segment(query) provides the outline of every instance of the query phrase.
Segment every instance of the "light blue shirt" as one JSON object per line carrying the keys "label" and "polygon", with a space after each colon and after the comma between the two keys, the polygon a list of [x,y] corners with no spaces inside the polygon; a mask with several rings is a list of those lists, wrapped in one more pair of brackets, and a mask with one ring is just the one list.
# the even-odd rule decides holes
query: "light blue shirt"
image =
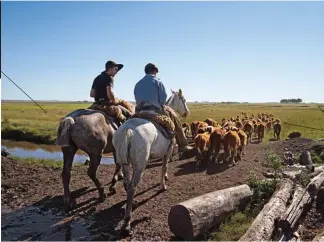
{"label": "light blue shirt", "polygon": [[153,105],[157,107],[157,108],[161,108],[166,102],[167,96],[164,85],[163,84],[157,77],[151,74],[147,74],[135,85],[134,92],[136,102],[136,106],[137,106],[143,102],[146,104],[143,106],[149,105]]}

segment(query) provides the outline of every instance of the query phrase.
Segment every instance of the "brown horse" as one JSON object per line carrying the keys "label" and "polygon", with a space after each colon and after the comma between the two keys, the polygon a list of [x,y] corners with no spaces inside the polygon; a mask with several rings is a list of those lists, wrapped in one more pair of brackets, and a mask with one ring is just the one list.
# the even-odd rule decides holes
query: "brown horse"
{"label": "brown horse", "polygon": [[[107,116],[104,112],[98,110],[84,109],[77,109],[64,117],[61,120],[58,127],[56,144],[60,146],[63,154],[64,166],[63,164],[62,178],[64,189],[64,207],[67,212],[76,206],[76,201],[71,199],[71,196],[69,188],[70,177],[70,173],[74,157],[78,149],[80,149],[86,153],[87,153],[90,159],[88,171],[87,173],[98,189],[100,199],[104,201],[105,197],[104,189],[96,176],[97,169],[100,163],[103,154],[112,152],[115,160],[115,151],[112,142],[112,138],[117,128],[117,125],[112,118]],[[114,174],[112,184],[116,183],[118,180],[123,178],[121,171],[119,174]],[[132,109],[130,114],[134,114],[135,106],[130,104]],[[121,105],[120,108],[124,108]]]}

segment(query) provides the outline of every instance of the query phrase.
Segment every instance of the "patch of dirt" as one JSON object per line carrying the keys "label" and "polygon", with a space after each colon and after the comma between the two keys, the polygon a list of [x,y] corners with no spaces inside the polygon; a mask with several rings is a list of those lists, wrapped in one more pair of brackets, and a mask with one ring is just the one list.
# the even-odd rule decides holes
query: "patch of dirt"
{"label": "patch of dirt", "polygon": [[[76,216],[72,220],[83,221],[83,232],[71,233],[71,228],[68,237],[50,237],[56,240],[76,239],[79,235],[78,240],[119,240],[123,239],[130,240],[179,240],[179,238],[174,238],[168,226],[168,214],[171,206],[202,194],[230,187],[247,183],[249,173],[253,170],[261,180],[267,168],[262,165],[269,147],[278,154],[282,154],[283,148],[292,146],[297,148],[309,143],[303,139],[298,138],[290,144],[286,141],[280,141],[270,144],[249,144],[246,149],[242,161],[238,162],[236,166],[230,167],[226,164],[218,163],[205,164],[203,169],[197,172],[195,158],[174,161],[168,164],[168,190],[162,193],[158,191],[161,173],[161,166],[160,162],[148,164],[142,179],[137,188],[135,198],[139,205],[132,213],[131,226],[133,230],[133,236],[126,237],[114,230],[123,217],[126,195],[121,181],[116,184],[117,194],[109,194],[108,189],[114,170],[114,165],[101,165],[98,170],[97,175],[100,182],[104,185],[105,191],[108,195],[105,201],[101,203],[97,200],[98,193],[93,183],[87,175],[87,166],[77,166],[72,168],[70,186],[73,197],[77,198],[78,207],[71,214]],[[36,207],[46,214],[50,213],[56,216],[50,218],[52,224],[67,216],[62,214],[63,206],[63,186],[61,178],[62,169],[55,169],[34,165],[27,165],[22,162],[2,157],[1,168],[2,182],[1,186],[2,192],[2,207],[19,210],[30,207]],[[11,240],[15,238],[22,240],[29,238],[31,233],[27,233],[25,228],[29,223],[24,224],[21,230],[12,230],[8,228],[14,226],[17,220],[11,220],[2,229],[5,235],[5,240]],[[44,222],[34,219],[33,224],[33,234],[37,234],[36,240],[45,240],[51,232],[34,231]],[[28,214],[31,214],[33,210],[28,210]]]}
{"label": "patch of dirt", "polygon": [[300,137],[296,137],[298,138],[289,139],[278,142],[273,143],[271,149],[274,149],[282,158],[285,150],[286,149],[294,153],[300,152],[300,153],[304,150],[308,150],[312,148],[312,147],[315,143],[315,141],[310,139]]}

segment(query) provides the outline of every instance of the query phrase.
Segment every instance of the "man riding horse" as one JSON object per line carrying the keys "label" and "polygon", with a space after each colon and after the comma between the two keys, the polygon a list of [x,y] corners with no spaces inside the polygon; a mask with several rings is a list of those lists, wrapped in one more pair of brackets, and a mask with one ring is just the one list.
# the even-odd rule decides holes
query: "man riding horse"
{"label": "man riding horse", "polygon": [[164,85],[156,76],[158,72],[157,66],[149,62],[145,67],[145,76],[135,85],[134,92],[136,102],[136,106],[135,110],[137,114],[141,112],[150,111],[154,111],[160,118],[154,120],[161,124],[165,127],[170,127],[167,129],[174,131],[176,136],[176,140],[179,147],[179,152],[185,152],[192,149],[188,144],[187,140],[183,138],[185,136],[180,134],[180,132],[183,132],[180,121],[175,112],[171,109],[165,105],[167,100],[167,96]]}
{"label": "man riding horse", "polygon": [[101,72],[101,74],[96,77],[93,82],[90,93],[90,97],[92,97],[95,99],[95,103],[88,108],[92,109],[104,111],[107,115],[112,117],[116,119],[118,126],[131,116],[132,109],[131,105],[127,102],[121,99],[116,98],[113,91],[114,85],[114,76],[125,66],[122,64],[118,64],[115,62],[110,60],[106,62],[105,71]]}

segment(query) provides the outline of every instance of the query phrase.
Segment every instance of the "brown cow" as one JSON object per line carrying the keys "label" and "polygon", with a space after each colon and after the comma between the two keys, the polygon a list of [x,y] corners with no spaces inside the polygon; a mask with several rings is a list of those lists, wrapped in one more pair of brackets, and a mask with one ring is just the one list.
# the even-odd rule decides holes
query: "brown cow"
{"label": "brown cow", "polygon": [[224,145],[224,161],[226,161],[229,156],[233,166],[234,164],[235,166],[235,158],[237,155],[237,151],[241,144],[240,143],[240,138],[238,135],[237,131],[231,130],[230,130],[225,134],[223,143]]}
{"label": "brown cow", "polygon": [[198,168],[200,165],[202,160],[208,155],[207,150],[210,146],[210,136],[214,129],[213,127],[209,126],[205,128],[200,128],[199,132],[200,131],[205,129],[205,132],[197,134],[195,138],[194,139],[195,146],[197,149],[198,150],[197,163],[196,167]]}
{"label": "brown cow", "polygon": [[198,121],[193,121],[190,126],[193,139],[197,134],[196,128],[197,122],[200,122]]}
{"label": "brown cow", "polygon": [[212,126],[217,127],[219,125],[218,122],[210,118],[207,118],[204,122],[208,124],[208,126]]}
{"label": "brown cow", "polygon": [[243,123],[241,121],[237,121],[236,123],[236,127],[239,129],[243,129]]}
{"label": "brown cow", "polygon": [[184,131],[184,133],[187,139],[189,137],[189,133],[190,125],[186,122],[182,124],[182,127]]}
{"label": "brown cow", "polygon": [[255,136],[257,136],[258,132],[258,124],[261,123],[255,120],[253,120],[252,123],[253,123],[254,131]]}
{"label": "brown cow", "polygon": [[226,133],[226,131],[222,128],[217,128],[211,133],[210,138],[210,142],[209,157],[211,162],[213,162],[217,161],[221,147],[222,143],[223,145],[223,140]]}
{"label": "brown cow", "polygon": [[191,124],[191,130],[193,138],[197,135],[197,132],[199,128],[203,128],[208,126],[208,124],[204,122],[200,121],[193,121]]}
{"label": "brown cow", "polygon": [[265,124],[261,122],[258,124],[257,132],[258,136],[258,141],[261,142],[262,142],[263,138],[264,138],[265,128]]}
{"label": "brown cow", "polygon": [[243,130],[247,135],[247,145],[250,141],[251,144],[252,140],[252,135],[254,130],[254,126],[253,126],[252,122],[249,122],[245,123],[245,124],[243,128]]}
{"label": "brown cow", "polygon": [[240,145],[238,149],[237,156],[238,160],[240,161],[243,154],[244,149],[247,144],[247,137],[246,133],[242,130],[239,130],[238,133],[238,135],[240,139]]}
{"label": "brown cow", "polygon": [[278,140],[280,139],[281,127],[281,123],[279,122],[275,122],[273,125],[274,134],[274,138]]}

